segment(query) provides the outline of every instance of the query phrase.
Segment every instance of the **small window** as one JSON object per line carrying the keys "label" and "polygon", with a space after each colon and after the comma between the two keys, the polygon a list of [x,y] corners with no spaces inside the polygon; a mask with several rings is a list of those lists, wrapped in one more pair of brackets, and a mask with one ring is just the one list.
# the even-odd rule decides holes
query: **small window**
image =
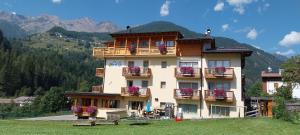
{"label": "small window", "polygon": [[148,48],[149,46],[149,42],[145,40],[143,41],[141,41],[139,48]]}
{"label": "small window", "polygon": [[149,66],[149,61],[145,60],[147,61],[143,61],[143,66],[144,68],[148,68]]}
{"label": "small window", "polygon": [[197,105],[193,104],[180,104],[179,103],[178,108],[182,108],[182,112],[185,113],[197,113]]}
{"label": "small window", "polygon": [[134,61],[128,61],[128,67],[134,67]]}
{"label": "small window", "polygon": [[106,108],[119,108],[120,106],[120,100],[115,100],[103,99],[102,102],[101,107]]}
{"label": "small window", "polygon": [[133,86],[133,81],[132,80],[128,80],[127,83],[128,88],[129,87]]}
{"label": "small window", "polygon": [[230,108],[229,107],[217,106],[212,106],[212,108],[208,110],[213,112],[209,112],[214,116],[218,116],[220,117],[224,116],[222,117],[226,116],[230,116]]}
{"label": "small window", "polygon": [[166,61],[162,61],[161,64],[161,68],[167,68],[167,62]]}
{"label": "small window", "polygon": [[147,88],[148,86],[148,81],[144,81],[143,79],[142,84],[142,88]]}
{"label": "small window", "polygon": [[279,86],[278,85],[278,83],[274,83],[274,87],[276,90]]}
{"label": "small window", "polygon": [[174,47],[175,45],[174,41],[165,41],[166,46],[169,47]]}
{"label": "small window", "polygon": [[155,44],[157,47],[161,45],[161,41],[155,41]]}
{"label": "small window", "polygon": [[166,82],[162,81],[161,84],[160,88],[164,89],[165,87],[166,89]]}

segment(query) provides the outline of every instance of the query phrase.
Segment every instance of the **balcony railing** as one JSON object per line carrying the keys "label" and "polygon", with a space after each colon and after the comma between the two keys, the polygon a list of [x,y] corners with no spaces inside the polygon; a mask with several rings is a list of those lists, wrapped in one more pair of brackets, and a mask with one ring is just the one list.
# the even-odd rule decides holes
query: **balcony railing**
{"label": "balcony railing", "polygon": [[96,76],[99,77],[104,77],[105,70],[103,69],[105,68],[96,68]]}
{"label": "balcony railing", "polygon": [[232,68],[218,67],[220,68],[216,67],[218,68],[205,68],[205,78],[210,79],[222,78],[227,79],[233,79],[234,75],[234,69]]}
{"label": "balcony railing", "polygon": [[122,73],[122,75],[126,77],[127,78],[150,78],[152,74],[152,73],[150,68],[138,67],[124,67]]}
{"label": "balcony railing", "polygon": [[204,96],[206,101],[212,101],[212,102],[216,101],[220,101],[233,102],[234,98],[234,93],[233,91],[219,90],[205,90],[205,92]]}
{"label": "balcony railing", "polygon": [[193,78],[195,79],[199,79],[201,76],[201,68],[184,67],[178,67],[176,68],[175,69],[175,77],[178,78],[183,79],[187,78],[186,79],[190,78],[193,79]]}
{"label": "balcony railing", "polygon": [[174,98],[176,99],[180,99],[178,100],[183,99],[198,100],[200,100],[201,94],[201,90],[192,90],[192,88],[190,92],[188,89],[174,89]]}
{"label": "balcony railing", "polygon": [[151,94],[151,92],[149,88],[138,88],[137,91],[131,91],[129,87],[122,87],[121,90],[121,96],[128,97],[145,97],[145,98],[150,96]]}
{"label": "balcony railing", "polygon": [[162,54],[158,48],[159,47],[143,48],[136,48],[136,49],[135,53],[131,53],[129,48],[123,48],[105,47],[106,48],[100,47],[94,47],[93,50],[93,56],[97,58],[111,57],[122,56],[176,56],[176,48],[174,47],[167,47],[167,53]]}
{"label": "balcony railing", "polygon": [[103,86],[101,85],[97,86],[92,86],[92,92],[95,93],[103,93]]}

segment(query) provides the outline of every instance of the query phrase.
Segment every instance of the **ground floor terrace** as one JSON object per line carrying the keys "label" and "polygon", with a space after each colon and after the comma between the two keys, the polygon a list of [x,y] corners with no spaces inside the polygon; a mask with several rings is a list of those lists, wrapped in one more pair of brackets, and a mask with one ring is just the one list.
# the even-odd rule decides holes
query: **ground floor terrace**
{"label": "ground floor terrace", "polygon": [[[246,110],[244,106],[237,105],[235,100],[228,100],[224,98],[219,99],[215,99],[212,97],[207,96],[195,98],[192,96],[183,95],[179,96],[174,93],[174,98],[173,102],[167,101],[157,101],[149,96],[126,95],[118,94],[97,93],[89,92],[80,92],[78,93],[70,92],[65,95],[72,99],[73,104],[72,109],[75,115],[87,118],[93,116],[97,118],[107,118],[107,114],[113,113],[114,114],[118,114],[122,117],[132,116],[133,115],[142,117],[146,115],[155,118],[159,118],[164,117],[173,118],[180,114],[182,114],[183,119],[217,118],[238,118],[243,117]],[[95,114],[91,115],[93,109],[97,110]]]}

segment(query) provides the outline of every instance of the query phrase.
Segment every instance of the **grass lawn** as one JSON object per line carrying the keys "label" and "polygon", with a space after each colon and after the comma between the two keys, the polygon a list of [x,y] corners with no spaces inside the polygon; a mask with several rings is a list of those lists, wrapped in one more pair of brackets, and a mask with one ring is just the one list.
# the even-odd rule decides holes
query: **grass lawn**
{"label": "grass lawn", "polygon": [[7,120],[0,120],[0,135],[47,135],[49,134],[54,135],[62,135],[66,134],[77,135],[84,135],[82,134],[93,135],[95,134],[100,135],[114,135],[118,134],[123,135],[162,135],[166,134],[171,135],[177,134],[188,135],[252,135],[300,135],[300,125],[296,125],[285,121],[263,118],[258,119],[230,119],[208,120],[197,120],[192,121],[188,120],[176,123],[175,121],[153,121],[148,125],[130,125],[125,122],[121,122],[120,125],[105,125],[90,127],[73,127],[72,122],[64,121],[29,121]]}

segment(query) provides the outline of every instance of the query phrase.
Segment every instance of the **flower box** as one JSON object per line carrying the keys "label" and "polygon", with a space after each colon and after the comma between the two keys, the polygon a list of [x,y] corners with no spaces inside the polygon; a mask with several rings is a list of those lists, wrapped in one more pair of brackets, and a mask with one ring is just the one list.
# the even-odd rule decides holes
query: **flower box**
{"label": "flower box", "polygon": [[97,112],[97,108],[94,106],[88,106],[86,112],[87,110],[87,113],[91,116],[95,116]]}
{"label": "flower box", "polygon": [[137,49],[136,50],[136,46],[130,46],[130,48],[129,49],[131,54],[135,54]]}
{"label": "flower box", "polygon": [[82,107],[80,106],[72,106],[71,110],[72,110],[73,113],[77,114],[81,114],[83,111]]}
{"label": "flower box", "polygon": [[215,89],[214,91],[214,95],[216,99],[225,99],[226,95],[225,90],[223,89]]}
{"label": "flower box", "polygon": [[180,71],[183,76],[192,76],[194,71],[193,72],[193,68],[191,67],[180,67]]}
{"label": "flower box", "polygon": [[193,94],[193,89],[191,88],[184,88],[180,89],[180,92],[182,96],[192,96]]}
{"label": "flower box", "polygon": [[128,93],[131,95],[139,95],[139,87],[133,86],[129,87],[128,88]]}
{"label": "flower box", "polygon": [[218,74],[223,75],[225,73],[226,69],[225,67],[216,67],[215,69],[215,73]]}
{"label": "flower box", "polygon": [[159,44],[158,48],[161,54],[166,54],[167,53],[167,49],[166,45],[162,45],[164,44],[160,45]]}
{"label": "flower box", "polygon": [[141,72],[140,67],[129,67],[129,71],[131,75],[132,74],[134,76],[139,76],[140,74],[140,70]]}

